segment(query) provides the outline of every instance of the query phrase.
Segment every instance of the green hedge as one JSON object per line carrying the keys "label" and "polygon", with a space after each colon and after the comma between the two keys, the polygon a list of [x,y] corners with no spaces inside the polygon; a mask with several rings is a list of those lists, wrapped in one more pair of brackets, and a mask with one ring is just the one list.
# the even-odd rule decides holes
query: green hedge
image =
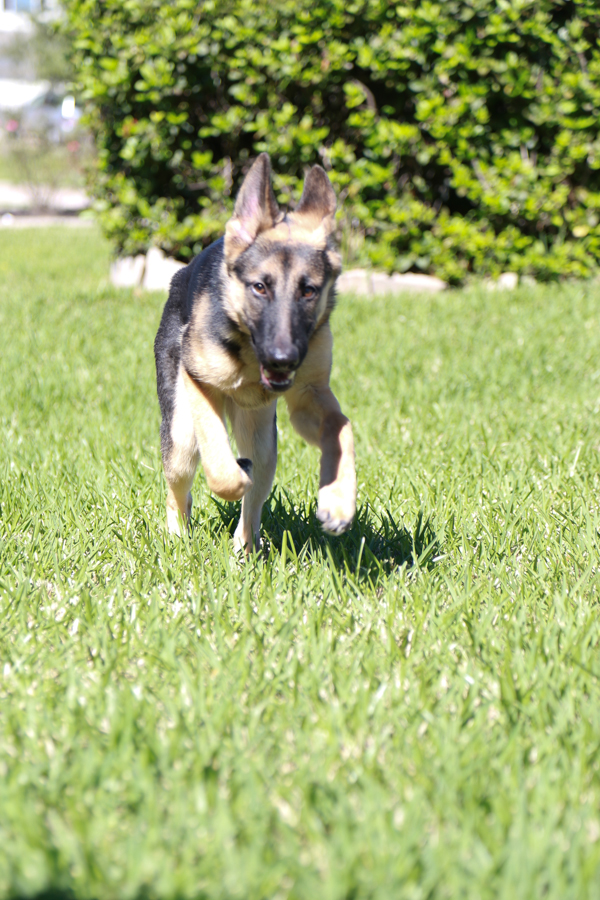
{"label": "green hedge", "polygon": [[470,272],[491,275],[509,269],[544,279],[567,275],[588,276],[600,260],[600,8],[595,0],[404,0],[396,5],[388,0],[205,0],[66,0],[67,27],[74,41],[76,66],[100,156],[91,180],[105,230],[121,253],[135,253],[153,244],[185,260],[221,233],[236,190],[251,159],[263,149],[272,155],[277,196],[285,203],[298,200],[305,167],[318,161],[327,168],[341,199],[346,252],[390,270],[428,270],[457,283]]}

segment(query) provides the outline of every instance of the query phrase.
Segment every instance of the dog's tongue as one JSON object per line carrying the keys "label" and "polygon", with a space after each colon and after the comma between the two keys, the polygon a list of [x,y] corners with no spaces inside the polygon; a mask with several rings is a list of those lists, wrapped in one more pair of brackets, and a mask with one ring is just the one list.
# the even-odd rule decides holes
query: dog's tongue
{"label": "dog's tongue", "polygon": [[286,384],[290,381],[291,375],[291,370],[281,371],[274,371],[261,366],[261,380],[268,386],[274,386]]}
{"label": "dog's tongue", "polygon": [[290,376],[289,371],[279,372],[273,372],[269,370],[266,370],[267,377],[271,383],[284,383],[288,381]]}

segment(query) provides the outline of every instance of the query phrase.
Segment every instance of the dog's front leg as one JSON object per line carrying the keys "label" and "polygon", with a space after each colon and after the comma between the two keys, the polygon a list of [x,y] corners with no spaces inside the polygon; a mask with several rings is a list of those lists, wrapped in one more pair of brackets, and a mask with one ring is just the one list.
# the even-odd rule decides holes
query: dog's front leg
{"label": "dog's front leg", "polygon": [[237,550],[244,550],[248,553],[254,548],[260,548],[260,527],[262,507],[270,492],[275,473],[277,458],[276,400],[273,400],[269,405],[258,409],[242,409],[229,400],[227,409],[239,452],[252,460],[252,486],[242,499],[241,517],[234,535],[234,545]]}
{"label": "dog's front leg", "polygon": [[328,385],[320,386],[307,385],[297,389],[293,389],[286,395],[292,426],[310,443],[319,446],[321,450],[320,484],[317,515],[326,531],[336,534],[346,531],[351,525],[356,509],[356,481],[352,427],[349,420],[342,413],[338,402]]}
{"label": "dog's front leg", "polygon": [[225,423],[225,397],[220,391],[196,381],[183,369],[183,378],[190,405],[191,413],[202,464],[210,490],[223,499],[229,501],[239,500],[252,486],[250,460],[244,459],[236,460],[231,449]]}

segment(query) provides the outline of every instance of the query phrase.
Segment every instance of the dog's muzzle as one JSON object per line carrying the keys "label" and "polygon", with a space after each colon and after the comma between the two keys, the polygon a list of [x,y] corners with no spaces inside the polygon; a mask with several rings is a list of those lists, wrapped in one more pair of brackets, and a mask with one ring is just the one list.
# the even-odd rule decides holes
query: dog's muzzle
{"label": "dog's muzzle", "polygon": [[261,362],[260,369],[261,383],[269,390],[279,392],[287,390],[293,383],[296,371],[300,363],[300,354],[298,349],[292,344],[288,342],[283,342],[270,347],[268,352],[263,356],[264,362]]}

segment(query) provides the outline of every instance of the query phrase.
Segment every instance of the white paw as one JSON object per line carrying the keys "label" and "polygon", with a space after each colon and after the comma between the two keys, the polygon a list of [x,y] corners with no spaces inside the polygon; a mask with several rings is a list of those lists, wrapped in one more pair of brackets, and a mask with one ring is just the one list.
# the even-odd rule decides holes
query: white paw
{"label": "white paw", "polygon": [[253,536],[245,531],[242,526],[242,522],[240,520],[233,537],[233,547],[235,552],[239,554],[244,553],[249,556],[254,551],[258,551],[260,548],[260,538],[259,534]]}
{"label": "white paw", "polygon": [[176,510],[167,508],[167,529],[169,533],[181,537],[185,529],[184,520],[179,510]]}
{"label": "white paw", "polygon": [[173,498],[169,504],[169,497],[167,503],[167,529],[169,533],[180,537],[186,532],[189,522],[192,506],[192,497],[190,492],[187,498],[187,508],[185,516],[175,504]]}
{"label": "white paw", "polygon": [[334,483],[319,489],[317,516],[324,530],[332,534],[340,534],[348,530],[352,524],[356,509],[356,503],[353,490],[344,489],[343,485]]}

